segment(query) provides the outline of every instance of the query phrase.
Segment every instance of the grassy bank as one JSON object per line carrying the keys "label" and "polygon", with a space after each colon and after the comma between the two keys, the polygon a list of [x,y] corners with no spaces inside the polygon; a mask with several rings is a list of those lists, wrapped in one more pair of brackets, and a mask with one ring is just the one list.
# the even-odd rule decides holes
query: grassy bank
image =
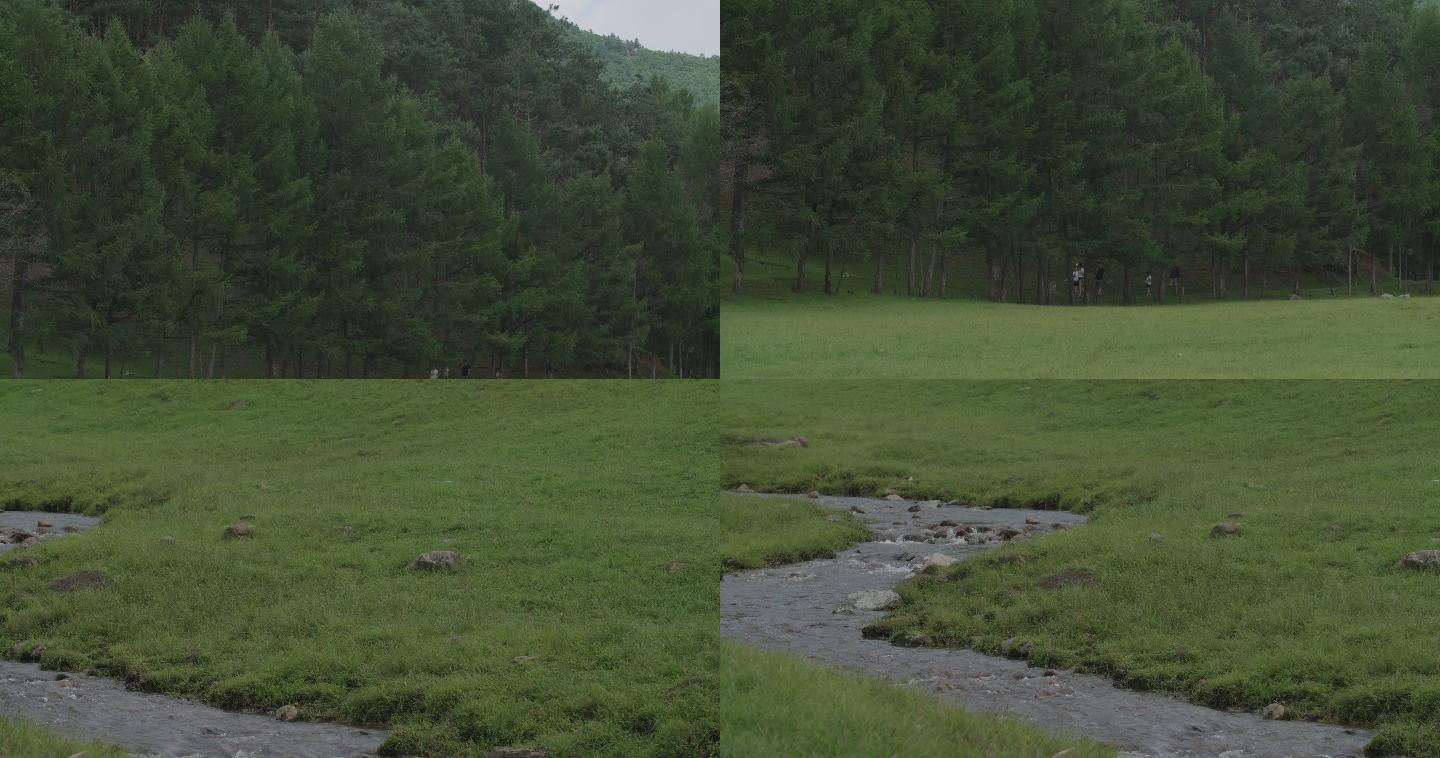
{"label": "grassy bank", "polygon": [[[4,571],[0,587],[0,649],[45,644],[44,665],[111,675],[143,689],[195,697],[223,707],[268,709],[295,702],[306,719],[331,719],[395,729],[388,750],[426,755],[482,755],[497,745],[541,745],[553,755],[692,755],[718,740],[715,503],[714,383],[427,382],[0,383],[0,423],[7,440],[0,455],[0,499],[7,507],[47,505],[106,515],[103,527],[24,550],[40,559],[39,567]],[[454,571],[421,572],[406,567],[419,553],[454,550],[467,560]],[[100,572],[107,580],[98,587],[61,593],[50,582],[83,571]],[[224,541],[221,532],[232,523],[251,523],[254,537]]]}
{"label": "grassy bank", "polygon": [[83,758],[125,758],[127,752],[119,748],[92,741],[72,739],[51,733],[27,722],[0,717],[0,754],[12,758],[42,758],[83,756]]}
{"label": "grassy bank", "polygon": [[[1177,692],[1212,706],[1255,710],[1280,701],[1290,716],[1377,727],[1372,753],[1440,755],[1440,659],[1435,656],[1434,608],[1440,607],[1440,574],[1402,570],[1394,564],[1408,552],[1440,548],[1440,473],[1433,452],[1433,420],[1440,411],[1440,387],[1433,383],[1357,382],[726,382],[722,387],[722,481],[728,486],[879,494],[889,487],[913,496],[1090,510],[1091,524],[1029,543],[1018,566],[983,558],[902,586],[906,606],[886,618],[880,634],[925,633],[948,645],[1011,653],[1029,642],[1032,663],[1107,674],[1130,687]],[[807,436],[809,448],[759,449],[737,444],[741,439]],[[1068,569],[1084,569],[1094,581],[1041,590],[1039,580]],[[1238,537],[1211,537],[1211,529],[1222,521],[1239,525]]]}
{"label": "grassy bank", "polygon": [[1218,303],[1169,308],[1047,307],[965,301],[930,301],[861,296],[830,298],[821,296],[778,299],[744,298],[726,300],[722,313],[722,362],[726,378],[1075,378],[1079,379],[1298,378],[1440,378],[1440,298],[1385,300],[1370,298]]}
{"label": "grassy bank", "polygon": [[1068,748],[1067,758],[1114,756],[1115,751],[1094,743],[1056,738],[1026,723],[970,713],[917,692],[792,658],[725,643],[723,651],[721,689],[723,731],[720,755],[741,758],[753,756],[794,756],[876,758],[901,755],[1028,756],[1047,758]]}
{"label": "grassy bank", "polygon": [[836,511],[806,500],[762,498],[724,494],[721,498],[720,522],[724,540],[721,550],[725,567],[729,569],[747,569],[831,557],[835,552],[867,537],[869,531],[849,513]]}

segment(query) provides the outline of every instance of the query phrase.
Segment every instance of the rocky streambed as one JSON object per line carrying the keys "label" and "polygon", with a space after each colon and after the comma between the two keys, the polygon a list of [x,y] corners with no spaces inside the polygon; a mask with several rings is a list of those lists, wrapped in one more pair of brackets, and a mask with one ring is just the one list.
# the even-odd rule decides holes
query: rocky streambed
{"label": "rocky streambed", "polygon": [[[131,691],[114,680],[73,673],[44,671],[38,664],[0,660],[0,716],[24,719],[58,733],[101,740],[124,747],[139,756],[162,758],[258,758],[265,755],[301,758],[344,758],[373,755],[387,736],[385,732],[332,724],[283,721],[269,716],[226,711],[189,700]],[[76,515],[29,512],[0,512],[0,553],[9,552],[0,562],[25,561],[26,547],[99,525],[99,519]],[[31,570],[22,563],[0,568],[0,581],[8,571]]]}
{"label": "rocky streambed", "polygon": [[1101,740],[1121,748],[1127,757],[1182,758],[1275,758],[1359,756],[1372,732],[1301,721],[1267,720],[1256,714],[1219,711],[1166,695],[1123,690],[1102,677],[1033,668],[1024,663],[967,650],[903,647],[862,637],[861,628],[881,617],[886,594],[927,561],[963,560],[1022,534],[1034,536],[1083,524],[1084,517],[1061,512],[1008,509],[989,510],[936,503],[820,496],[817,501],[831,508],[850,510],[872,530],[871,539],[828,559],[727,575],[721,582],[721,630],[726,638],[898,681],[977,711],[1011,713],[1058,732]]}

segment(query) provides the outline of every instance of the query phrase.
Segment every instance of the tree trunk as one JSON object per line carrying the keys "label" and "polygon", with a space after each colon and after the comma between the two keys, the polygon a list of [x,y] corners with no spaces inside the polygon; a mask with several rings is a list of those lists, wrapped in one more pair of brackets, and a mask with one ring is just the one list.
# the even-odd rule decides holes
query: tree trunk
{"label": "tree trunk", "polygon": [[824,294],[836,294],[838,286],[832,277],[833,257],[833,250],[827,246],[825,253],[825,266],[823,288]]}
{"label": "tree trunk", "polygon": [[155,379],[163,379],[163,372],[165,352],[165,338],[162,336],[159,341],[156,353]]}
{"label": "tree trunk", "polygon": [[877,250],[874,276],[872,289],[872,293],[878,295],[883,295],[885,255],[883,242]]}
{"label": "tree trunk", "polygon": [[1370,254],[1371,264],[1370,271],[1371,275],[1370,280],[1370,292],[1372,295],[1376,295],[1378,291],[1377,284],[1377,261],[1375,255]]}
{"label": "tree trunk", "polygon": [[1017,253],[1016,258],[1017,278],[1016,276],[1017,288],[1017,303],[1024,305],[1025,281],[1024,257],[1023,253]]}
{"label": "tree trunk", "polygon": [[942,300],[946,298],[948,281],[948,254],[942,254],[940,260],[940,274],[939,297]]}
{"label": "tree trunk", "polygon": [[1002,267],[1001,260],[1004,256],[996,256],[988,247],[985,252],[985,257],[988,277],[987,298],[990,302],[1000,302],[1002,298]]}
{"label": "tree trunk", "polygon": [[108,380],[112,378],[112,347],[107,338],[104,350],[104,378]]}
{"label": "tree trunk", "polygon": [[1249,296],[1249,260],[1248,255],[1243,256],[1243,274],[1242,299],[1248,300]]}
{"label": "tree trunk", "polygon": [[1037,254],[1037,260],[1035,286],[1035,297],[1034,302],[1037,304],[1044,304],[1048,303],[1044,289],[1045,263],[1044,258]]}
{"label": "tree trunk", "polygon": [[933,245],[932,251],[924,280],[923,292],[923,296],[927,298],[931,296],[933,292],[934,277],[936,269],[937,259],[939,252],[939,245]]}
{"label": "tree trunk", "polygon": [[84,379],[86,376],[86,346],[82,345],[78,348],[76,359],[76,379]]}
{"label": "tree trunk", "polygon": [[744,229],[743,177],[746,172],[744,161],[736,161],[733,174],[729,250],[734,267],[733,292],[738,295],[742,293],[745,262],[745,253],[741,237]]}
{"label": "tree trunk", "polygon": [[8,348],[13,360],[12,372],[15,379],[22,379],[25,362],[24,344],[25,314],[25,289],[27,282],[29,262],[24,251],[17,253],[13,271],[13,284],[11,296],[11,310],[9,322],[10,332],[8,342]]}
{"label": "tree trunk", "polygon": [[917,277],[917,256],[918,234],[912,234],[909,241],[907,263],[907,296],[913,297],[916,293]]}
{"label": "tree trunk", "polygon": [[1127,264],[1122,266],[1123,294],[1123,304],[1128,306],[1133,304],[1133,298],[1131,278],[1131,272]]}
{"label": "tree trunk", "polygon": [[792,290],[796,293],[803,293],[805,286],[805,273],[806,255],[802,248],[797,257],[796,274]]}

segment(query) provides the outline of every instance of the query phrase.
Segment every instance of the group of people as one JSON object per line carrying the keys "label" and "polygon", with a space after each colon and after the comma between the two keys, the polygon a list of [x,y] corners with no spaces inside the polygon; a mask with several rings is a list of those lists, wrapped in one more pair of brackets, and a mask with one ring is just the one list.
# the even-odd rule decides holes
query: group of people
{"label": "group of people", "polygon": [[[1073,299],[1081,302],[1085,301],[1087,283],[1086,270],[1083,262],[1076,262],[1072,268],[1071,277]],[[1105,264],[1099,263],[1094,271],[1095,289],[1095,295],[1097,299],[1103,297],[1103,289],[1106,272]],[[1172,267],[1169,273],[1168,286],[1177,297],[1181,291],[1181,271],[1178,265]],[[1154,277],[1152,271],[1146,271],[1145,281],[1146,296],[1153,298]]]}
{"label": "group of people", "polygon": [[[433,380],[440,379],[450,379],[450,368],[447,366],[442,368],[432,368],[430,374],[429,378]],[[467,361],[460,366],[460,378],[469,378],[471,371],[471,364]]]}

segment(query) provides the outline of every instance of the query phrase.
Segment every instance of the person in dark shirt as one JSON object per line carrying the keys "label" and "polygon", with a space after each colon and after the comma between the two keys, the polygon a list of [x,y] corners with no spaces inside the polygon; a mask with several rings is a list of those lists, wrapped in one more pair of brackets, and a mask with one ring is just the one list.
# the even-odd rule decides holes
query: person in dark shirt
{"label": "person in dark shirt", "polygon": [[461,370],[461,378],[469,378],[470,375],[471,365],[467,360],[466,362],[462,363]]}
{"label": "person in dark shirt", "polygon": [[1103,287],[1106,270],[1104,264],[1102,263],[1097,265],[1095,272],[1096,294],[1097,300],[1103,297]]}
{"label": "person in dark shirt", "polygon": [[1181,269],[1177,266],[1173,266],[1170,272],[1169,285],[1173,291],[1178,297],[1181,284]]}

